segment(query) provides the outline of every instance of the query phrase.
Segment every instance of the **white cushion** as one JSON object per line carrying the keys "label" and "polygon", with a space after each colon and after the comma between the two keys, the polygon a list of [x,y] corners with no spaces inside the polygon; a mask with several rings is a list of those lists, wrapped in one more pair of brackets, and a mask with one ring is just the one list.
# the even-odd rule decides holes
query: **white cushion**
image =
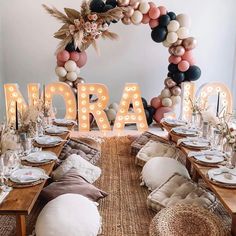
{"label": "white cushion", "polygon": [[169,144],[158,141],[155,141],[151,140],[143,146],[138,153],[136,157],[136,163],[140,165],[144,165],[147,161],[154,157],[158,157],[158,156],[175,158],[177,155],[178,150],[174,147]]}
{"label": "white cushion", "polygon": [[185,166],[178,162],[178,161],[171,158],[165,157],[155,157],[151,159],[144,165],[142,172],[142,176],[141,177],[142,181],[141,185],[145,185],[152,191],[157,188],[165,182],[173,175],[177,173],[188,178],[190,178],[189,174]]}
{"label": "white cushion", "polygon": [[101,220],[100,215],[97,209],[96,203],[95,203],[84,197],[78,194],[66,194],[58,197],[48,203],[43,209],[38,217],[36,224],[36,235],[39,236],[96,236],[99,232],[101,225]]}
{"label": "white cushion", "polygon": [[87,180],[89,183],[93,183],[94,182],[100,177],[101,173],[101,169],[98,167],[93,165],[89,162],[84,159],[81,156],[74,154],[70,156],[52,173],[52,175],[53,179],[56,180],[60,179],[64,174],[68,172],[71,168],[75,168],[80,176]]}

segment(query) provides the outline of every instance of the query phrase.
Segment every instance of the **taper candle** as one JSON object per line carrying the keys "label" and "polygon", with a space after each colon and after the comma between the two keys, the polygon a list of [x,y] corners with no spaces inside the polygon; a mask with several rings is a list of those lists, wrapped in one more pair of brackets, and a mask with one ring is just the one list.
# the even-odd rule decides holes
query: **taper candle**
{"label": "taper candle", "polygon": [[15,105],[15,113],[16,119],[15,128],[17,132],[19,127],[18,120],[18,105],[16,100]]}
{"label": "taper candle", "polygon": [[43,101],[44,113],[44,117],[46,114],[46,100],[45,87],[45,83],[43,86]]}
{"label": "taper candle", "polygon": [[217,105],[217,107],[216,116],[219,117],[219,113],[220,101],[220,92],[218,92]]}

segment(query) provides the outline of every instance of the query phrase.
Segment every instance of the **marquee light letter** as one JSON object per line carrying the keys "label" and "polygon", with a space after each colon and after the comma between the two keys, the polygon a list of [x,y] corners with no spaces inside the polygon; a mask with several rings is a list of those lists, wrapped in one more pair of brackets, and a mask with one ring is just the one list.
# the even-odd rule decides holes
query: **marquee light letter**
{"label": "marquee light letter", "polygon": [[[92,84],[86,83],[88,84],[78,84],[78,107],[79,127],[79,131],[89,131],[90,129],[90,120],[89,113],[93,114],[94,117],[98,126],[101,131],[107,131],[111,129],[108,119],[104,111],[105,107],[106,108],[109,101],[109,96],[108,89],[105,85],[101,84]],[[89,98],[89,96],[93,94],[97,96],[97,101],[92,103],[90,103]]]}
{"label": "marquee light letter", "polygon": [[[139,131],[144,131],[148,130],[148,127],[146,118],[143,105],[142,103],[141,94],[139,87],[137,84],[126,84],[120,104],[118,113],[117,114],[114,126],[114,130],[119,131],[123,130],[126,123],[136,123]],[[129,107],[131,103],[133,104],[133,108],[134,112],[129,112]]]}
{"label": "marquee light letter", "polygon": [[35,105],[37,101],[38,99],[39,101],[39,96],[40,96],[39,94],[40,84],[36,83],[30,83],[30,85],[29,83],[27,87],[28,89],[28,101],[29,105]]}
{"label": "marquee light letter", "polygon": [[11,84],[5,84],[4,87],[5,97],[6,111],[7,121],[10,123],[15,122],[16,116],[16,101],[18,104],[18,111],[22,111],[22,110],[27,108],[27,105],[19,89],[19,88],[18,84],[13,83]]}
{"label": "marquee light letter", "polygon": [[46,85],[45,92],[46,102],[46,106],[48,103],[48,105],[52,103],[52,100],[53,96],[58,95],[62,96],[64,99],[66,106],[66,113],[65,118],[67,119],[71,119],[75,120],[77,115],[76,108],[77,108],[76,103],[76,99],[75,95],[72,90],[70,86],[65,83],[61,82],[56,82]]}
{"label": "marquee light letter", "polygon": [[181,110],[180,117],[184,120],[191,120],[192,114],[192,112],[191,103],[190,98],[194,103],[195,99],[196,86],[194,82],[185,82],[181,84],[182,93],[181,98]]}

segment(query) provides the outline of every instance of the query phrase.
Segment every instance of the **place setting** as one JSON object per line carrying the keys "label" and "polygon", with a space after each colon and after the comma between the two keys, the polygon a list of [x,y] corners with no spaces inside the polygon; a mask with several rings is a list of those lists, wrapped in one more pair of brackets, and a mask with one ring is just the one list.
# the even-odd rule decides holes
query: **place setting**
{"label": "place setting", "polygon": [[34,146],[44,148],[54,147],[58,146],[63,142],[65,141],[61,138],[57,136],[53,136],[45,135],[43,136],[42,136],[34,138]]}
{"label": "place setting", "polygon": [[179,136],[186,137],[195,137],[199,135],[200,134],[198,130],[194,127],[182,126],[178,127],[175,127],[171,129],[171,133]]}
{"label": "place setting", "polygon": [[67,127],[58,126],[52,125],[54,126],[47,127],[45,130],[45,134],[53,136],[60,135],[62,135],[68,133],[69,131]]}
{"label": "place setting", "polygon": [[53,122],[54,125],[58,126],[62,126],[66,127],[76,125],[77,123],[76,121],[69,119],[54,119]]}
{"label": "place setting", "polygon": [[204,138],[200,137],[189,137],[187,138],[179,139],[177,143],[178,146],[181,145],[184,147],[188,148],[189,149],[199,150],[203,150],[210,149],[211,148],[211,144],[210,141]]}
{"label": "place setting", "polygon": [[179,119],[169,118],[163,118],[161,121],[161,123],[167,126],[171,127],[175,127],[187,125],[187,122],[183,120]]}

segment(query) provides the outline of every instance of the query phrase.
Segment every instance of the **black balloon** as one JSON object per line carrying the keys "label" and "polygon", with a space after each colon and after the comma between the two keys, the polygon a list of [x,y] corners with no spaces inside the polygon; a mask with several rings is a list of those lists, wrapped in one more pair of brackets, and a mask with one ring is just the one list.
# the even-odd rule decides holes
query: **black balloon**
{"label": "black balloon", "polygon": [[171,20],[176,20],[176,14],[173,12],[169,12],[168,14]]}
{"label": "black balloon", "polygon": [[169,72],[174,73],[179,72],[178,67],[178,65],[171,63],[170,65],[169,63],[168,70]]}
{"label": "black balloon", "polygon": [[158,27],[155,27],[152,31],[151,36],[154,41],[159,43],[165,41],[166,37],[168,32],[166,27],[156,26]]}
{"label": "black balloon", "polygon": [[96,12],[100,13],[103,12],[105,5],[105,3],[101,0],[92,0],[90,4],[90,9],[92,12]]}
{"label": "black balloon", "polygon": [[185,73],[185,79],[189,81],[194,81],[198,80],[201,76],[201,69],[197,66],[190,66],[190,67]]}
{"label": "black balloon", "polygon": [[148,104],[146,99],[142,97],[142,102],[144,109],[147,109],[148,105]]}
{"label": "black balloon", "polygon": [[116,20],[112,20],[112,23],[118,23],[118,21]]}
{"label": "black balloon", "polygon": [[152,124],[153,120],[152,116],[148,110],[146,109],[145,108],[145,113],[148,126]]}
{"label": "black balloon", "polygon": [[161,17],[160,15],[159,22],[160,25],[165,27],[166,26],[170,23],[171,19],[169,15],[162,15]]}
{"label": "black balloon", "polygon": [[108,5],[114,6],[113,7],[113,8],[117,6],[117,1],[115,0],[107,0],[106,3]]}
{"label": "black balloon", "polygon": [[74,42],[72,42],[68,44],[67,45],[65,49],[66,50],[69,52],[77,51],[76,50],[74,44]]}
{"label": "black balloon", "polygon": [[112,9],[115,8],[111,5],[105,5],[104,9],[103,7],[103,12],[107,12],[107,11]]}
{"label": "black balloon", "polygon": [[153,107],[149,105],[148,104],[147,110],[148,110],[150,115],[152,116],[150,117],[153,117],[156,111],[157,110]]}
{"label": "black balloon", "polygon": [[185,74],[181,72],[177,72],[173,74],[173,80],[178,84],[182,83],[185,79]]}
{"label": "black balloon", "polygon": [[167,77],[173,78],[173,73],[169,72],[167,75]]}

